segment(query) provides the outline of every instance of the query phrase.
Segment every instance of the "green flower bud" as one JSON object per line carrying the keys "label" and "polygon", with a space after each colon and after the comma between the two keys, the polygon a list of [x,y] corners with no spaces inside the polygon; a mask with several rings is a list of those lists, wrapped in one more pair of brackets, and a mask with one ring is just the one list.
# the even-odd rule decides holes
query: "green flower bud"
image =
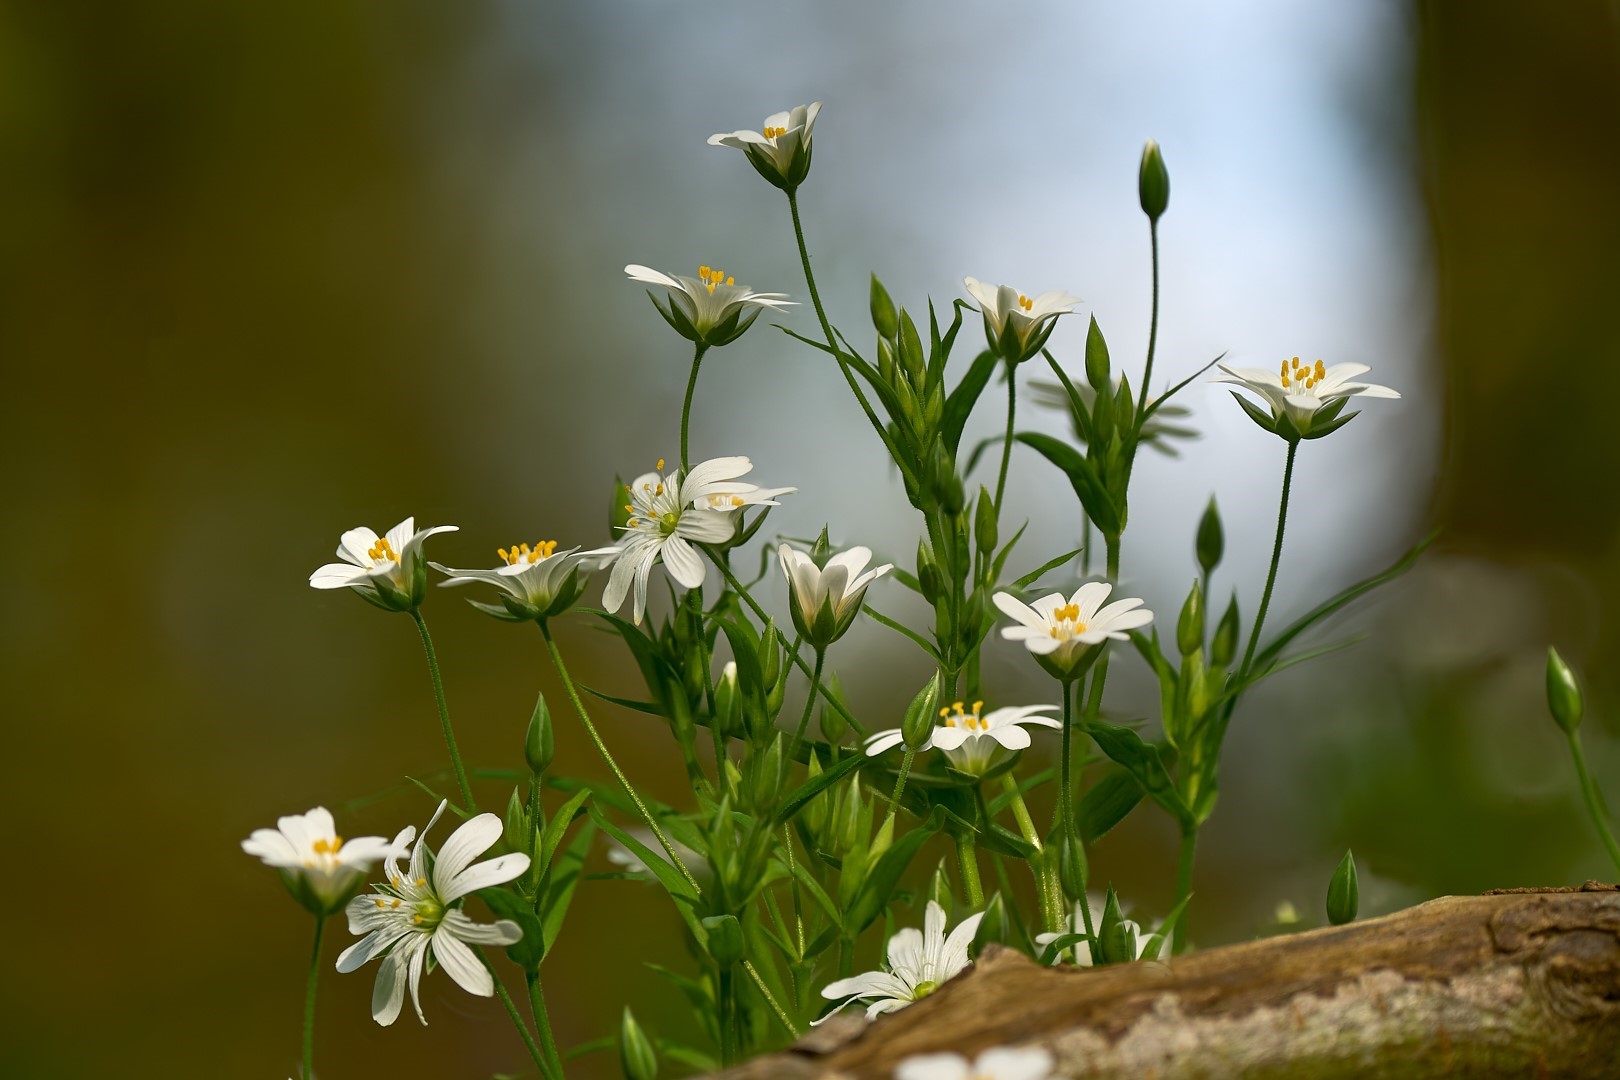
{"label": "green flower bud", "polygon": [[894,350],[887,340],[880,339],[878,343],[878,371],[883,382],[891,386],[896,386],[898,382],[896,377],[897,365]]}
{"label": "green flower bud", "polygon": [[1201,585],[1196,579],[1182,609],[1177,624],[1177,644],[1182,656],[1189,656],[1202,651],[1205,620],[1204,615]]}
{"label": "green flower bud", "polygon": [[998,509],[986,488],[981,484],[974,520],[974,538],[979,551],[988,556],[994,553],[998,540]]}
{"label": "green flower bud", "polygon": [[749,763],[752,774],[750,801],[753,811],[762,817],[770,815],[779,803],[782,794],[783,762],[785,757],[784,734],[778,730],[765,753],[751,755]]}
{"label": "green flower bud", "polygon": [[953,456],[942,443],[935,443],[935,451],[929,461],[928,476],[931,494],[945,514],[954,517],[962,513],[966,500],[963,483],[956,470]]}
{"label": "green flower bud", "polygon": [[936,604],[942,594],[939,570],[931,549],[924,540],[919,539],[916,561],[917,577],[922,595],[931,604]]}
{"label": "green flower bud", "polygon": [[[830,809],[831,797],[825,790],[807,802],[799,812],[796,818],[807,841],[813,847],[822,846]],[[806,783],[813,781],[824,772],[818,754],[812,749],[809,754],[806,767]]]}
{"label": "green flower bud", "polygon": [[[848,725],[842,714],[837,710],[824,705],[820,711],[819,726],[825,740],[831,745],[837,745],[846,734]],[[833,700],[843,704],[845,700],[840,682],[836,673],[832,673],[825,678],[824,685]]]}
{"label": "green flower bud", "polygon": [[738,684],[737,666],[734,660],[725,664],[715,688],[715,715],[713,719],[717,731],[723,736],[732,736],[740,730],[742,715],[742,698]]}
{"label": "green flower bud", "polygon": [[929,738],[934,727],[941,693],[941,676],[936,672],[928,681],[908,705],[901,728],[904,745],[908,748],[920,748]]}
{"label": "green flower bud", "polygon": [[722,968],[728,968],[741,962],[744,957],[744,940],[740,923],[734,915],[727,914],[701,919],[707,935],[707,948],[710,955]]}
{"label": "green flower bud", "polygon": [[1352,852],[1348,850],[1333,875],[1327,892],[1326,910],[1329,921],[1334,925],[1343,925],[1355,919],[1358,909],[1359,898],[1357,872]]}
{"label": "green flower bud", "polygon": [[948,869],[949,858],[942,858],[930,882],[926,895],[927,899],[934,901],[949,915],[955,908],[955,899],[952,891]]}
{"label": "green flower bud", "polygon": [[538,696],[525,734],[524,757],[532,775],[539,776],[548,769],[554,758],[554,736],[551,715],[543,693]]}
{"label": "green flower bud", "polygon": [[999,890],[990,898],[974,938],[974,953],[991,943],[1008,944],[1012,939],[1012,928],[1006,902]]}
{"label": "green flower bud", "polygon": [[657,1055],[652,1043],[635,1019],[627,1006],[623,1013],[619,1043],[621,1066],[626,1080],[656,1080],[658,1069]]}
{"label": "green flower bud", "polygon": [[1088,381],[1097,394],[1099,403],[1107,396],[1113,393],[1110,358],[1107,345],[1094,316],[1090,319],[1085,350],[1085,368]]}
{"label": "green flower bud", "polygon": [[1554,648],[1549,648],[1546,673],[1546,682],[1548,706],[1554,720],[1567,734],[1574,734],[1578,728],[1584,712],[1583,696],[1574,673]]}
{"label": "green flower bud", "polygon": [[1202,570],[1206,576],[1212,573],[1222,559],[1224,548],[1224,538],[1222,524],[1214,496],[1212,496],[1198,526],[1195,545],[1197,559]]}
{"label": "green flower bud", "polygon": [[514,787],[503,815],[503,839],[507,848],[515,852],[528,852],[529,844],[529,818],[524,800],[518,787]]}
{"label": "green flower bud", "polygon": [[1155,223],[1166,210],[1169,196],[1169,179],[1159,146],[1156,141],[1149,139],[1144,146],[1139,173],[1139,193],[1141,209]]}
{"label": "green flower bud", "polygon": [[869,303],[872,321],[880,338],[893,341],[897,336],[899,331],[898,313],[890,296],[877,277],[872,274],[869,295]]}
{"label": "green flower bud", "polygon": [[1125,942],[1125,923],[1115,890],[1110,886],[1107,891],[1104,909],[1100,921],[1096,924],[1097,946],[1093,954],[1100,953],[1100,962],[1108,963],[1134,959],[1134,950],[1130,955],[1121,956],[1121,949]]}
{"label": "green flower bud", "polygon": [[1082,842],[1076,837],[1066,837],[1061,840],[1059,860],[1059,881],[1066,895],[1075,902],[1084,896],[1089,875],[1088,859]]}
{"label": "green flower bud", "polygon": [[926,383],[926,358],[918,331],[909,314],[902,309],[899,314],[899,331],[898,344],[899,358],[901,365],[914,388],[920,391]]}
{"label": "green flower bud", "polygon": [[1217,627],[1212,644],[1211,653],[1211,662],[1214,667],[1221,668],[1229,667],[1235,658],[1240,630],[1240,619],[1235,591]]}

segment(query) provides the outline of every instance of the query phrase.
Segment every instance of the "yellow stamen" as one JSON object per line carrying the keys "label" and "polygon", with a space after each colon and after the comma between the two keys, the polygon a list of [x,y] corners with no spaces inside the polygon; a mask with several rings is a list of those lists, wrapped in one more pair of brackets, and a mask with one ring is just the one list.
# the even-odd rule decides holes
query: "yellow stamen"
{"label": "yellow stamen", "polygon": [[413,923],[419,925],[423,922],[421,914],[413,914],[412,919]]}
{"label": "yellow stamen", "polygon": [[1018,302],[1020,307],[1027,312],[1032,310],[1033,304],[1033,300],[1021,294],[1019,295]]}
{"label": "yellow stamen", "polygon": [[739,507],[744,505],[744,501],[741,496],[733,495],[731,498],[731,505],[734,507]]}
{"label": "yellow stamen", "polygon": [[385,908],[387,905],[387,901],[383,898],[378,897],[375,902],[379,909]]}
{"label": "yellow stamen", "polygon": [[659,496],[663,495],[665,489],[663,484],[659,483],[656,488],[654,494]]}
{"label": "yellow stamen", "polygon": [[368,556],[374,561],[381,561],[385,559],[394,562],[400,562],[400,556],[393,548],[388,538],[382,537],[377,540],[368,551]]}
{"label": "yellow stamen", "polygon": [[427,883],[425,878],[419,877],[415,883],[418,888],[425,887]]}
{"label": "yellow stamen", "polygon": [[943,707],[938,711],[941,718],[950,716],[950,709],[947,707]]}
{"label": "yellow stamen", "polygon": [[661,472],[665,466],[665,459],[659,458],[655,466],[656,470]]}
{"label": "yellow stamen", "polygon": [[[395,898],[390,905],[391,909],[397,909],[401,906],[402,900],[399,898]],[[381,901],[379,901],[379,906],[381,906]]]}
{"label": "yellow stamen", "polygon": [[735,278],[732,276],[727,276],[725,280],[725,284],[729,286],[735,286]]}

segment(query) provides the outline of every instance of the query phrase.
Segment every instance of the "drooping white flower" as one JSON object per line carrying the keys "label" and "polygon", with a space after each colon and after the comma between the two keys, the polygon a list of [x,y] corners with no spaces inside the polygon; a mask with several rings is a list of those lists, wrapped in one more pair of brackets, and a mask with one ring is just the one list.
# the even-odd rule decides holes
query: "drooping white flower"
{"label": "drooping white flower", "polygon": [[1038,353],[1045,343],[1059,317],[1072,312],[1081,299],[1060,291],[1049,291],[1032,298],[1007,285],[994,286],[966,276],[963,284],[979,305],[990,347],[1010,363],[1016,364]]}
{"label": "drooping white flower", "polygon": [[671,576],[687,590],[703,584],[705,565],[692,543],[725,543],[735,536],[738,512],[749,505],[776,506],[775,497],[794,492],[797,488],[762,488],[736,479],[752,471],[752,462],[745,456],[710,459],[693,466],[685,476],[678,469],[666,477],[662,458],[655,471],[640,475],[629,487],[627,532],[616,548],[603,601],[604,609],[617,612],[634,586],[633,618],[638,624],[645,613],[649,572],[661,557]]}
{"label": "drooping white flower", "polygon": [[379,835],[345,839],[336,833],[333,817],[324,807],[317,807],[303,814],[279,817],[276,829],[257,829],[241,845],[245,853],[260,858],[263,863],[281,870],[284,883],[299,902],[317,914],[326,915],[341,907],[362,884],[373,866],[410,841],[404,834],[392,844]]}
{"label": "drooping white flower", "polygon": [[1271,410],[1270,422],[1244,398],[1234,393],[1251,417],[1265,429],[1285,437],[1318,438],[1335,430],[1351,417],[1339,417],[1344,404],[1351,397],[1398,399],[1401,395],[1393,389],[1377,384],[1354,382],[1354,378],[1370,370],[1366,364],[1341,363],[1326,367],[1319,359],[1312,365],[1304,365],[1297,356],[1282,362],[1276,375],[1267,369],[1230,367],[1223,363],[1218,365],[1223,373],[1212,382],[1236,384],[1259,396]]}
{"label": "drooping white flower", "polygon": [[425,539],[437,533],[457,531],[457,526],[436,526],[416,531],[413,517],[408,517],[380,537],[368,527],[357,527],[342,534],[336,554],[345,561],[321,566],[310,577],[309,584],[316,589],[352,588],[363,598],[387,610],[406,611],[419,607],[425,595],[426,569],[421,549]]}
{"label": "drooping white flower", "polygon": [[443,586],[456,586],[471,583],[487,583],[501,590],[500,606],[471,601],[475,607],[499,618],[522,621],[555,616],[573,605],[584,588],[586,575],[602,565],[617,552],[613,547],[584,551],[574,548],[556,552],[556,541],[542,541],[531,547],[528,543],[497,549],[502,564],[492,569],[452,569],[436,562],[429,565],[448,577]]}
{"label": "drooping white flower", "polygon": [[894,1080],[1051,1080],[1054,1063],[1052,1055],[1041,1047],[999,1047],[983,1051],[973,1063],[957,1053],[943,1053],[909,1056],[895,1068]]}
{"label": "drooping white flower", "polygon": [[386,864],[387,881],[375,886],[375,893],[355,897],[347,906],[350,933],[364,936],[338,956],[337,971],[350,973],[375,957],[382,957],[372,997],[372,1016],[379,1025],[391,1025],[400,1013],[407,985],[419,1019],[425,1024],[419,997],[420,978],[434,965],[443,967],[456,983],[473,995],[488,997],[494,994],[492,976],[469,945],[512,945],[522,938],[521,928],[507,919],[488,924],[475,923],[458,903],[475,891],[511,881],[529,869],[530,857],[522,853],[506,854],[475,865],[474,861],[502,837],[502,820],[490,812],[477,815],[455,829],[434,857],[424,839],[446,807],[443,801],[413,847],[408,871],[402,874],[392,853]]}
{"label": "drooping white flower", "polygon": [[1019,624],[1001,629],[1003,639],[1021,641],[1045,668],[1060,678],[1072,678],[1099,655],[1095,647],[1108,640],[1128,640],[1128,631],[1150,624],[1154,613],[1141,607],[1143,600],[1129,597],[1103,606],[1113,587],[1107,582],[1088,582],[1067,599],[1060,592],[1044,596],[1027,605],[1005,592],[996,592],[992,599],[999,609]]}
{"label": "drooping white flower", "polygon": [[835,981],[820,991],[823,997],[832,1000],[843,999],[838,1008],[858,999],[871,1000],[865,1016],[870,1020],[881,1014],[902,1008],[928,995],[971,964],[968,952],[984,913],[980,912],[963,920],[946,936],[946,914],[937,902],[930,900],[926,907],[924,931],[904,927],[891,937],[887,946],[886,970],[874,971]]}
{"label": "drooping white flower", "polygon": [[892,569],[892,564],[886,564],[862,573],[872,554],[865,546],[856,546],[832,556],[823,567],[818,567],[814,558],[783,543],[778,551],[781,568],[790,588],[790,608],[796,629],[814,646],[823,648],[843,635],[858,613],[866,590],[872,583]]}
{"label": "drooping white flower", "polygon": [[666,306],[653,297],[654,306],[676,331],[689,340],[713,347],[722,346],[736,339],[750,327],[764,309],[780,310],[795,303],[786,299],[786,294],[756,292],[745,286],[740,286],[721,270],[701,265],[698,277],[672,276],[639,264],[625,266],[626,275],[637,282],[661,286],[670,293]]}
{"label": "drooping white flower", "polygon": [[[942,749],[958,770],[981,775],[988,771],[1003,750],[1013,751],[1025,749],[1032,743],[1025,724],[1061,729],[1062,721],[1038,714],[1059,708],[1053,705],[1005,707],[982,713],[983,701],[974,701],[970,711],[959,701],[939,710],[939,720],[919,752],[932,748]],[[867,738],[866,753],[870,756],[879,755],[904,742],[899,728],[874,733]]]}
{"label": "drooping white flower", "polygon": [[761,131],[743,130],[712,135],[708,140],[709,145],[726,146],[742,150],[759,173],[773,185],[790,192],[806,179],[811,160],[813,127],[822,102],[814,102],[770,115],[765,119]]}
{"label": "drooping white flower", "polygon": [[[1129,938],[1135,942],[1135,960],[1159,960],[1168,944],[1169,936],[1166,928],[1152,934],[1145,934],[1140,924],[1131,919],[1123,919],[1122,923]],[[1062,933],[1043,933],[1035,935],[1034,942],[1042,951],[1061,936],[1084,933],[1084,917],[1078,902],[1070,916],[1066,917]],[[1075,942],[1057,951],[1052,959],[1053,964],[1069,961],[1083,967],[1092,967],[1094,962],[1089,942]],[[1092,897],[1093,907],[1100,911],[1104,906],[1097,897]]]}

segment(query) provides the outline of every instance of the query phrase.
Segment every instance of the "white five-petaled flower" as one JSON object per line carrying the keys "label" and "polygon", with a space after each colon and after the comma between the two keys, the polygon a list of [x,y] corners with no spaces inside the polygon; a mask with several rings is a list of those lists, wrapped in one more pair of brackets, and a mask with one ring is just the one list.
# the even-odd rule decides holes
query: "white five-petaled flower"
{"label": "white five-petaled flower", "polygon": [[814,646],[823,648],[843,635],[859,611],[866,590],[872,583],[892,569],[892,564],[885,564],[862,573],[873,553],[865,546],[856,546],[832,556],[823,567],[818,567],[814,559],[784,543],[779,548],[779,562],[790,589],[790,608],[796,629]]}
{"label": "white five-petaled flower", "polygon": [[[1003,749],[1013,751],[1025,749],[1032,743],[1024,724],[1061,729],[1062,721],[1038,714],[1058,708],[1054,704],[999,708],[983,714],[983,701],[973,701],[971,710],[966,710],[962,701],[939,710],[939,720],[919,752],[933,747],[943,750],[956,768],[962,771],[981,775],[990,769]],[[902,743],[904,738],[899,728],[875,733],[867,739],[866,754],[876,756]]]}
{"label": "white five-petaled flower", "polygon": [[[501,839],[503,826],[496,814],[482,813],[462,824],[448,837],[435,858],[428,850],[424,839],[447,805],[442,801],[412,850],[408,871],[402,875],[392,852],[386,864],[387,881],[376,886],[376,893],[355,897],[347,907],[350,933],[364,936],[338,956],[337,971],[352,972],[374,957],[383,957],[373,991],[372,1014],[377,1023],[387,1026],[399,1017],[407,984],[419,1019],[425,1024],[419,996],[420,979],[436,962],[467,992],[487,998],[495,992],[491,974],[468,945],[512,945],[522,938],[518,924],[504,919],[491,924],[475,923],[456,903],[475,891],[511,881],[529,869],[529,855],[514,852],[474,865],[474,860]],[[401,842],[409,842],[409,829]]]}
{"label": "white five-petaled flower", "polygon": [[923,932],[911,927],[900,929],[887,943],[887,970],[874,971],[835,981],[821,991],[823,998],[841,1001],[838,1009],[859,998],[872,1000],[865,1014],[869,1021],[881,1014],[902,1008],[926,996],[970,965],[969,950],[984,913],[980,912],[963,920],[946,936],[946,914],[937,902],[930,900],[927,905]]}
{"label": "white five-petaled flower", "polygon": [[618,544],[602,605],[609,611],[617,611],[634,586],[633,618],[638,624],[645,613],[649,572],[660,556],[672,577],[687,590],[701,586],[706,568],[692,543],[725,543],[735,537],[737,512],[750,505],[776,506],[775,496],[791,493],[797,488],[763,488],[736,480],[754,467],[746,456],[710,459],[694,466],[684,476],[680,470],[664,476],[662,458],[654,471],[636,478],[630,486],[626,534]]}
{"label": "white five-petaled flower", "polygon": [[415,531],[414,517],[408,517],[380,537],[368,527],[357,527],[342,534],[336,554],[345,561],[321,566],[310,575],[309,584],[316,589],[352,588],[366,600],[390,610],[409,611],[420,605],[424,596],[426,574],[421,548],[425,539],[437,533],[456,531],[458,526],[437,526]]}
{"label": "white five-petaled flower", "polygon": [[408,836],[391,844],[380,835],[345,839],[336,833],[333,817],[324,807],[317,807],[305,814],[279,817],[276,829],[257,829],[241,844],[244,851],[281,870],[287,887],[303,905],[322,916],[336,910],[360,887],[371,867],[409,840]]}
{"label": "white five-petaled flower", "polygon": [[1282,362],[1277,373],[1257,368],[1233,368],[1223,363],[1218,365],[1224,374],[1215,378],[1214,382],[1235,384],[1258,395],[1271,408],[1273,427],[1284,420],[1301,436],[1309,436],[1321,410],[1340,403],[1328,416],[1329,423],[1336,419],[1343,402],[1352,397],[1399,399],[1401,394],[1383,385],[1350,381],[1370,370],[1366,364],[1342,363],[1326,366],[1319,359],[1312,365],[1302,364],[1298,356]]}
{"label": "white five-petaled flower", "polygon": [[726,146],[742,150],[759,173],[775,186],[790,191],[803,182],[810,166],[813,127],[822,102],[814,102],[773,114],[765,119],[761,131],[743,130],[712,135],[708,140],[709,145]]}
{"label": "white five-petaled flower", "polygon": [[1047,669],[1062,678],[1072,677],[1099,654],[1093,648],[1109,639],[1128,640],[1128,631],[1150,624],[1154,613],[1141,607],[1142,599],[1128,598],[1103,606],[1113,587],[1105,582],[1084,583],[1069,599],[1055,592],[1026,605],[1006,592],[996,592],[992,598],[998,608],[1019,623],[1002,629],[1003,639],[1021,641]]}
{"label": "white five-petaled flower", "polygon": [[602,565],[617,552],[615,548],[600,548],[582,552],[577,548],[556,552],[556,541],[542,541],[532,546],[525,543],[497,549],[502,564],[492,569],[452,569],[436,562],[429,565],[448,577],[443,586],[455,586],[477,582],[495,585],[501,592],[501,606],[472,602],[481,610],[501,618],[526,621],[559,614],[574,603],[583,589],[585,576]]}
{"label": "white five-petaled flower", "polygon": [[966,276],[963,284],[979,305],[988,341],[993,349],[1009,362],[1016,364],[1036,354],[1044,345],[1058,317],[1072,312],[1081,300],[1062,291],[1049,291],[1032,298],[1007,285],[994,286]]}
{"label": "white five-petaled flower", "polygon": [[698,277],[672,276],[639,264],[629,264],[624,270],[631,279],[641,283],[661,286],[670,293],[667,307],[654,300],[655,307],[677,332],[689,340],[716,347],[727,344],[745,332],[764,309],[780,310],[795,303],[786,299],[786,294],[757,292],[735,283],[735,279],[719,269],[701,265]]}
{"label": "white five-petaled flower", "polygon": [[[1145,934],[1138,922],[1123,918],[1122,924],[1130,938],[1135,941],[1135,959],[1152,961],[1160,959],[1168,943],[1169,934],[1163,930],[1153,934]],[[1042,933],[1035,936],[1035,944],[1042,950],[1066,934],[1084,934],[1084,916],[1077,902],[1072,914],[1066,918],[1063,933]],[[1083,967],[1092,967],[1094,961],[1089,942],[1075,942],[1055,952],[1052,963],[1057,964],[1067,959]],[[1098,898],[1092,897],[1095,907],[1101,908]]]}
{"label": "white five-petaled flower", "polygon": [[1050,1080],[1054,1063],[1052,1055],[1041,1047],[999,1047],[983,1051],[973,1063],[957,1053],[943,1053],[911,1056],[901,1061],[894,1071],[894,1080]]}

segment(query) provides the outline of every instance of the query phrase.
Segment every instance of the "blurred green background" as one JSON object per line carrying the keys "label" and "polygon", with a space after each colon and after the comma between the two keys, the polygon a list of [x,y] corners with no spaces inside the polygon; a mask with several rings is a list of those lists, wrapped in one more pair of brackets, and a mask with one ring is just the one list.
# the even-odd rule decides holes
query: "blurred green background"
{"label": "blurred green background", "polygon": [[[286,1076],[294,1070],[309,921],[237,842],[282,814],[328,805],[348,836],[425,822],[429,800],[404,792],[352,812],[343,805],[442,766],[428,683],[409,621],[303,584],[351,525],[460,524],[432,548],[447,563],[478,566],[512,540],[601,543],[611,482],[674,448],[686,354],[620,267],[722,265],[742,282],[804,298],[781,196],[705,138],[801,101],[825,100],[803,207],[833,320],[864,341],[866,273],[877,270],[904,304],[949,303],[963,274],[1083,295],[1125,366],[1146,342],[1147,248],[1134,188],[1140,141],[1159,138],[1171,170],[1160,372],[1179,379],[1223,349],[1261,367],[1293,353],[1364,362],[1405,393],[1306,454],[1279,590],[1280,618],[1379,566],[1434,524],[1443,538],[1419,571],[1339,624],[1368,637],[1360,647],[1275,680],[1233,725],[1222,805],[1201,848],[1193,936],[1208,945],[1260,933],[1285,898],[1314,920],[1328,876],[1347,845],[1362,862],[1364,914],[1488,886],[1569,883],[1606,873],[1539,690],[1544,645],[1555,641],[1592,682],[1588,753],[1612,796],[1620,787],[1615,695],[1620,346],[1612,299],[1620,239],[1620,37],[1613,4],[1196,5],[954,4],[679,5],[644,0],[596,5],[0,4],[0,439],[6,462],[2,644],[7,796],[20,922],[8,937],[0,1069],[6,1076]],[[832,368],[764,324],[706,364],[694,452],[751,454],[761,482],[800,487],[772,527],[872,545],[909,563],[916,527]],[[1229,549],[1217,588],[1240,587],[1252,612],[1266,553],[1282,452],[1215,389],[1187,392],[1205,439],[1182,462],[1145,466],[1125,552],[1126,589],[1173,614],[1191,579],[1192,524],[1212,490],[1228,513]],[[587,883],[546,973],[555,1023],[565,1045],[607,1034],[628,1002],[654,1031],[675,1029],[683,1003],[640,962],[682,963],[677,921],[651,886]],[[423,1000],[432,1027],[370,1022],[371,970],[323,982],[316,1039],[320,1076],[516,1074],[525,1058],[500,1009],[430,977]],[[435,594],[429,609],[465,754],[475,765],[514,765],[535,688],[553,689],[535,636]],[[885,727],[925,671],[905,642],[868,625],[833,659],[864,716]],[[1147,811],[1098,845],[1093,867],[1148,915],[1168,905],[1175,838]],[[1068,489],[1039,461],[1018,459],[1012,510],[1036,519],[1022,553],[1030,567],[1074,543]],[[655,796],[679,799],[682,777],[660,724],[602,708],[606,737]],[[585,683],[628,688],[628,661],[579,619],[560,631]],[[985,675],[1001,701],[1051,693],[1024,656],[996,644]],[[1129,661],[1110,701],[1122,717],[1150,713],[1153,691]],[[559,770],[601,775],[587,742],[561,717]],[[1053,345],[1077,366],[1080,318]],[[617,1074],[601,1053],[578,1061],[579,1076]],[[1059,431],[1060,418],[1024,408],[1029,424]]]}

